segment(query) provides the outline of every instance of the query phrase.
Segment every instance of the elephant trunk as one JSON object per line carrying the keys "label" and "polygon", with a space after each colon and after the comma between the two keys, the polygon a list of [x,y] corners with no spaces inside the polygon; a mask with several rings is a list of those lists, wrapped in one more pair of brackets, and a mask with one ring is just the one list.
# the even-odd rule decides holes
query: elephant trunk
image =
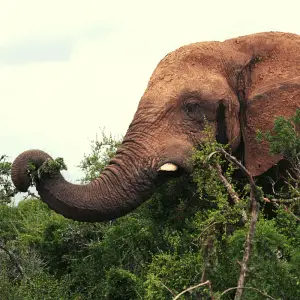
{"label": "elephant trunk", "polygon": [[[73,184],[66,181],[60,173],[53,176],[44,175],[42,178],[37,180],[36,185],[37,190],[43,201],[47,203],[49,207],[58,213],[74,220],[91,222],[109,220],[122,216],[131,211],[141,204],[150,193],[154,183],[157,172],[153,160],[148,159],[138,163],[133,163],[128,154],[124,151],[116,155],[102,173],[100,177],[85,185]],[[29,150],[19,155],[15,160],[12,166],[12,179],[17,189],[21,191],[27,191],[30,184],[30,179],[27,171],[29,162],[33,162],[38,169],[47,159],[52,158],[46,153],[39,150]]]}

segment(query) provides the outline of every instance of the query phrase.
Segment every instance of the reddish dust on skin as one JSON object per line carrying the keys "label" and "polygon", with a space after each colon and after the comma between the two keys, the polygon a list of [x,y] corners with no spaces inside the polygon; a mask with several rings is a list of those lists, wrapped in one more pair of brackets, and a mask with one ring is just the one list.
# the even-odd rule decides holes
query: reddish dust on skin
{"label": "reddish dust on skin", "polygon": [[[283,116],[288,117],[294,114],[297,108],[300,108],[300,35],[276,32],[269,32],[250,35],[227,40],[223,42],[206,42],[196,43],[184,46],[168,54],[158,65],[151,77],[145,94],[147,101],[170,101],[171,98],[175,99],[183,89],[192,89],[202,91],[203,87],[214,83],[216,78],[220,77],[220,83],[218,87],[214,88],[208,100],[212,101],[219,100],[222,93],[227,110],[226,121],[229,127],[227,133],[233,147],[236,148],[242,137],[245,145],[245,164],[253,176],[258,176],[266,171],[280,160],[281,156],[270,156],[267,142],[259,143],[255,139],[257,130],[265,131],[272,128],[276,116]],[[241,116],[240,107],[241,100],[245,108],[245,113]],[[226,84],[222,85],[222,80],[226,80]]]}
{"label": "reddish dust on skin", "polygon": [[291,34],[274,32],[267,35],[263,34],[253,35],[247,38],[243,37],[239,39],[238,50],[248,52],[249,50],[253,52],[254,58],[251,67],[251,72],[245,92],[245,97],[247,109],[246,116],[245,132],[244,134],[246,166],[253,175],[260,175],[266,171],[280,160],[281,156],[270,156],[268,144],[264,142],[261,144],[255,140],[257,130],[267,131],[273,127],[276,116],[282,116],[289,117],[293,115],[298,107],[300,109],[300,36]]}

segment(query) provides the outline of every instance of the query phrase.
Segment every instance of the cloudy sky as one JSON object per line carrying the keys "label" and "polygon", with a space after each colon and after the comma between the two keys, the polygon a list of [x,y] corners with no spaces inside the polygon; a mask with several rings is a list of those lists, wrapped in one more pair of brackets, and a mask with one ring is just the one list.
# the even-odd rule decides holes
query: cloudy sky
{"label": "cloudy sky", "polygon": [[7,154],[12,160],[22,151],[33,148],[41,149],[56,157],[63,156],[70,170],[64,175],[73,182],[82,175],[76,167],[85,153],[89,152],[90,141],[94,139],[100,128],[106,128],[106,132],[116,135],[125,133],[152,72],[160,60],[169,52],[185,44],[193,42],[209,40],[220,40],[261,31],[285,31],[300,34],[299,0],[272,1],[212,0],[208,1],[128,0],[25,0],[0,0],[0,140],[1,146],[0,155]]}

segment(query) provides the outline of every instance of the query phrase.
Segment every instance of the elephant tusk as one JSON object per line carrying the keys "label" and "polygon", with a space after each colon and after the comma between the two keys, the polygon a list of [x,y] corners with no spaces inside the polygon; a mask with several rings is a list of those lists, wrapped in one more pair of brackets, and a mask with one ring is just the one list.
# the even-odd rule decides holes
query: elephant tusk
{"label": "elephant tusk", "polygon": [[177,171],[178,169],[179,168],[175,165],[171,163],[167,163],[163,165],[157,170],[160,171]]}

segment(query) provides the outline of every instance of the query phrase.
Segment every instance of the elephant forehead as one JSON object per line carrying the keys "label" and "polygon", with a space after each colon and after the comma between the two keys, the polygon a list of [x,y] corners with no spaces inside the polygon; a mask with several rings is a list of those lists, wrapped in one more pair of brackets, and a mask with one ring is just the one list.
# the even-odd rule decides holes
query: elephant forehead
{"label": "elephant forehead", "polygon": [[186,72],[186,69],[195,67],[200,68],[205,68],[213,72],[218,73],[220,69],[223,65],[224,58],[220,46],[220,42],[200,42],[186,45],[175,50],[166,55],[159,63],[152,74],[148,86],[155,85],[157,81],[165,80],[169,80],[176,74],[182,72]]}
{"label": "elephant forehead", "polygon": [[161,80],[157,80],[155,84],[148,87],[143,97],[144,101],[159,102],[167,102],[171,100],[176,100],[181,98],[182,94],[188,95],[189,93],[193,94],[197,93],[201,99],[205,100],[222,99],[231,92],[231,90],[226,78],[219,74],[214,73],[207,70],[192,70],[187,68],[185,72],[180,72],[161,78]]}

